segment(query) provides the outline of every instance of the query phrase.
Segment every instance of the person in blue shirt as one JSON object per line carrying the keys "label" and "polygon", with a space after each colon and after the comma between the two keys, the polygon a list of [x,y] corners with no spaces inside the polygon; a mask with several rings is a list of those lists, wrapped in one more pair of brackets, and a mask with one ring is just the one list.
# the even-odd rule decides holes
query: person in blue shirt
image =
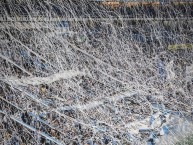
{"label": "person in blue shirt", "polygon": [[150,132],[150,136],[147,142],[148,145],[155,145],[155,139],[157,138],[157,134],[154,132]]}
{"label": "person in blue shirt", "polygon": [[165,67],[164,60],[165,59],[162,58],[158,59],[157,66],[157,67],[159,75],[159,77],[161,80],[165,80],[167,76],[167,73]]}

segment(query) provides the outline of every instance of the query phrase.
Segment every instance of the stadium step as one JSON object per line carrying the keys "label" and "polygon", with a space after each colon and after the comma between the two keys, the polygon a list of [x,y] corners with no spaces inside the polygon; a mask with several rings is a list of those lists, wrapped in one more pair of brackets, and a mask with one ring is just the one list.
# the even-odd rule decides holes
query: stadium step
{"label": "stadium step", "polygon": [[43,136],[47,139],[48,139],[53,142],[59,145],[63,145],[63,143],[62,142],[58,140],[53,137],[52,137],[47,134],[43,132],[39,131],[33,127],[27,124],[16,118],[12,116],[11,115],[11,119],[12,119],[22,125],[35,132],[36,132],[42,136]]}

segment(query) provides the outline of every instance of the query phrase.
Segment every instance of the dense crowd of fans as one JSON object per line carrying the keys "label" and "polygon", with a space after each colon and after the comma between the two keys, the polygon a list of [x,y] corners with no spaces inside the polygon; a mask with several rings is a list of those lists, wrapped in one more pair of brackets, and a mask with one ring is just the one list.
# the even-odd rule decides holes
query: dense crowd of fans
{"label": "dense crowd of fans", "polygon": [[[192,65],[193,59],[192,48],[175,50],[168,50],[168,45],[185,44],[192,44],[192,25],[190,21],[177,23],[168,20],[157,22],[153,20],[147,21],[128,21],[114,20],[109,22],[92,19],[85,22],[66,22],[68,29],[73,34],[67,35],[60,35],[56,32],[53,32],[53,36],[48,34],[55,30],[38,28],[34,29],[22,29],[22,26],[9,27],[1,30],[1,38],[2,43],[0,49],[0,90],[0,118],[0,128],[2,128],[0,135],[0,143],[17,145],[24,144],[43,144],[47,145],[56,144],[71,144],[75,145],[82,144],[92,145],[109,144],[128,144],[132,142],[144,142],[148,140],[148,144],[153,144],[158,136],[169,133],[169,128],[167,115],[172,116],[176,114],[183,116],[190,117],[192,100],[191,98],[193,82],[191,79],[187,80],[186,68]],[[133,8],[126,8],[123,10],[130,15],[144,18],[149,17],[182,17],[192,17],[192,12],[185,13],[183,9],[188,10],[193,5],[172,5],[171,8],[163,6],[157,7],[148,6],[146,7],[140,6]],[[72,70],[80,71],[86,73],[68,79],[64,79],[48,84],[44,83],[35,85],[31,85],[16,81],[24,78],[35,77],[48,77],[52,74]],[[137,129],[141,133],[133,133],[134,128],[136,128],[138,122],[148,119],[148,129]],[[98,10],[95,6],[97,13],[93,13],[94,16],[102,17],[110,16],[110,11],[105,10],[105,14]],[[153,127],[156,118],[155,113],[160,113],[158,119],[160,122],[159,126]],[[120,8],[120,13],[118,9],[113,12],[114,14],[125,15],[122,8]],[[62,13],[57,5],[57,13]],[[133,128],[128,126],[133,123],[136,123]],[[56,31],[59,26],[53,24]],[[66,6],[73,8],[72,3]],[[75,13],[82,15],[79,11]],[[42,5],[41,1],[38,7]],[[30,22],[32,26],[34,22]],[[163,9],[166,10],[163,14]]]}
{"label": "dense crowd of fans", "polygon": [[[1,9],[0,13],[4,14],[6,10],[6,12],[11,16],[18,15],[24,15],[28,16],[29,15],[29,11],[32,10],[31,13],[34,16],[49,16],[49,14],[53,16],[70,17],[76,17],[76,18],[80,17],[84,18],[85,17],[101,18],[110,17],[118,17],[123,16],[121,17],[131,18],[135,17],[142,18],[142,17],[149,18],[149,17],[154,18],[168,18],[172,17],[174,18],[185,17],[183,16],[188,17],[193,16],[193,12],[191,10],[193,6],[191,1],[186,1],[186,3],[180,4],[178,2],[166,1],[163,0],[157,1],[161,3],[159,5],[155,5],[149,1],[149,4],[143,5],[135,5],[128,7],[127,2],[120,4],[116,7],[111,7],[113,6],[109,4],[105,5],[98,1],[91,1],[89,0],[77,2],[76,0],[66,1],[53,1],[53,5],[44,1],[34,1],[36,0],[28,1],[20,1],[14,0],[10,2],[6,0],[2,0],[4,1],[1,1]],[[9,7],[13,5],[15,6],[13,7]],[[135,1],[131,1],[131,3],[133,2]]]}

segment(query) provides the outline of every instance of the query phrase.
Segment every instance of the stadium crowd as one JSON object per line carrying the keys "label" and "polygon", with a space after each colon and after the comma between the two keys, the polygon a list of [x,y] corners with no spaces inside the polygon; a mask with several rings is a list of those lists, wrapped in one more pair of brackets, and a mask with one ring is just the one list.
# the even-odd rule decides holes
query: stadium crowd
{"label": "stadium crowd", "polygon": [[[186,80],[186,67],[192,64],[192,49],[186,49],[168,50],[168,45],[185,44],[192,44],[192,27],[191,22],[182,22],[176,23],[162,20],[160,23],[152,21],[144,21],[140,22],[132,21],[125,21],[121,22],[117,20],[110,22],[98,22],[93,19],[92,22],[83,22],[71,23],[69,26],[73,36],[65,36],[54,33],[53,37],[48,34],[52,31],[49,29],[23,29],[19,30],[14,28],[4,29],[0,32],[2,41],[0,49],[0,55],[2,59],[0,61],[0,93],[0,114],[2,119],[0,119],[0,143],[17,145],[24,144],[43,144],[47,145],[56,144],[71,144],[75,145],[84,144],[88,145],[113,144],[128,144],[134,141],[148,141],[152,145],[158,136],[169,134],[169,127],[167,115],[173,116],[174,115],[191,117],[191,109],[192,99],[188,96],[192,95],[192,80]],[[49,84],[44,83],[35,85],[31,85],[23,83],[19,80],[30,77],[46,77],[66,70],[76,70],[84,72],[86,74],[58,81]],[[130,124],[142,121],[147,119],[147,128],[141,130],[137,127],[138,133],[133,133],[135,127],[129,127]],[[167,12],[162,14],[161,17],[178,16],[176,12],[170,13],[170,8]],[[159,113],[158,126],[154,126],[155,118],[155,113]],[[140,16],[149,10],[139,8]],[[147,17],[154,15],[156,11],[151,10]],[[185,13],[188,18],[192,13]]]}

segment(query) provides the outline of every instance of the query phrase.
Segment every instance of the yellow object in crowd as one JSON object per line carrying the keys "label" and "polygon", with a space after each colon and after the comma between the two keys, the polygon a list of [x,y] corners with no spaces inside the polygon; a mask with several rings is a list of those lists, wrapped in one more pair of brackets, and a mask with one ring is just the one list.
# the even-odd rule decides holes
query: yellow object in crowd
{"label": "yellow object in crowd", "polygon": [[101,2],[102,5],[106,5],[114,7],[118,7],[122,5],[129,6],[130,8],[130,6],[145,5],[151,5],[153,6],[165,4],[170,4],[168,3],[172,4],[171,3],[175,5],[188,4],[193,4],[193,2],[168,2],[164,3],[160,2],[155,2],[151,1],[153,2],[137,1],[139,2],[135,1],[131,2],[125,2],[115,1],[109,0],[111,1],[105,1]]}
{"label": "yellow object in crowd", "polygon": [[40,93],[45,93],[46,89],[45,87],[41,87],[40,91],[42,92]]}
{"label": "yellow object in crowd", "polygon": [[193,44],[175,44],[173,45],[168,45],[168,49],[171,50],[182,49],[193,48]]}

